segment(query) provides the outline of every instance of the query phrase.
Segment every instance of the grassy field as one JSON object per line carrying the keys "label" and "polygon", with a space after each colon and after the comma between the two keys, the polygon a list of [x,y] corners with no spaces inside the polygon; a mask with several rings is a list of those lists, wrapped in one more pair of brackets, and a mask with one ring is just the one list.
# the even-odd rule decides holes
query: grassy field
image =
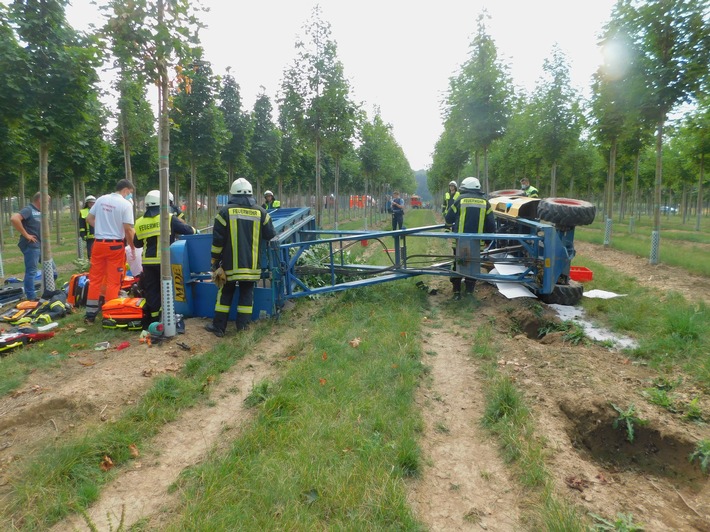
{"label": "grassy field", "polygon": [[[411,279],[319,299],[312,326],[302,336],[279,380],[255,383],[249,401],[257,413],[255,421],[234,440],[227,451],[183,472],[175,487],[183,494],[184,506],[172,516],[167,530],[273,529],[422,530],[406,500],[406,480],[421,473],[422,459],[419,443],[423,422],[412,398],[429,370],[422,360],[422,316],[430,311],[426,295]],[[25,530],[44,530],[71,512],[81,511],[97,499],[103,486],[114,477],[100,472],[94,465],[104,452],[112,455],[118,471],[131,461],[127,442],[148,446],[152,437],[185,409],[209,401],[209,382],[220,377],[278,324],[262,320],[245,335],[227,337],[203,355],[193,357],[180,374],[157,378],[149,391],[114,423],[93,427],[83,437],[53,445],[23,461],[9,500],[0,515],[6,522],[20,517]],[[629,355],[652,365],[662,376],[684,371],[710,393],[710,321],[706,306],[691,305],[672,294],[659,312],[657,294],[585,257],[574,262],[594,268],[595,278],[588,288],[598,287],[628,294],[624,299],[583,301],[590,316],[638,339],[640,347]],[[487,391],[484,424],[496,438],[522,489],[533,493],[535,522],[543,530],[587,530],[584,518],[553,492],[551,477],[533,417],[515,382],[499,373],[491,325],[484,323],[473,326],[470,357],[481,365]],[[0,389],[6,394],[20,386],[28,373],[45,366],[61,366],[61,337],[2,359]],[[410,211],[405,220],[409,227],[433,224],[433,211]],[[60,268],[71,268],[72,243],[57,247]],[[409,239],[411,254],[430,252],[426,239]],[[580,239],[591,239],[601,230],[596,225],[579,230]],[[122,333],[102,330],[96,340],[113,339]],[[362,228],[361,219],[341,224],[342,229]],[[370,246],[354,245],[353,254],[366,255]],[[356,350],[346,342],[357,335],[362,340]],[[373,251],[374,262],[386,261],[386,253]],[[467,319],[468,308],[451,309]],[[390,222],[386,216],[376,226],[383,229]],[[441,240],[441,252],[446,252],[446,240]]]}
{"label": "grassy field", "polygon": [[[660,243],[660,262],[685,269],[690,272],[710,277],[710,217],[703,218],[700,231],[695,231],[695,220],[689,220],[686,224],[682,224],[682,219],[679,215],[662,216]],[[612,229],[611,247],[618,250],[640,256],[650,257],[651,248],[651,236],[653,229],[653,218],[644,216],[634,221],[633,231],[628,219],[624,222],[614,221]],[[593,225],[576,228],[574,238],[588,242],[603,245],[605,236],[605,224],[599,215]]]}

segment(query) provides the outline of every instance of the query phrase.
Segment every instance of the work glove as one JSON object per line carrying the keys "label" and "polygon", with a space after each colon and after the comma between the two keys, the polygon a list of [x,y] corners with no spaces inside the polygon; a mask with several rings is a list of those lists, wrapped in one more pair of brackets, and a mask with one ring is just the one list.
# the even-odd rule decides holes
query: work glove
{"label": "work glove", "polygon": [[226,275],[222,267],[220,265],[216,270],[212,272],[212,280],[216,286],[220,289],[226,284],[227,280]]}

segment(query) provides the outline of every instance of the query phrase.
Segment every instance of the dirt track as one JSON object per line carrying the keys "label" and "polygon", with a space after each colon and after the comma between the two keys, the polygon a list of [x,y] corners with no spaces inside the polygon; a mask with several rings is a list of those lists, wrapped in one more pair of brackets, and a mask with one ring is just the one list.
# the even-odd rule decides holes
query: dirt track
{"label": "dirt track", "polygon": [[[687,448],[700,438],[710,438],[710,428],[681,421],[680,417],[645,402],[639,393],[656,374],[644,366],[633,363],[621,353],[593,344],[571,345],[554,332],[539,340],[536,333],[540,320],[525,300],[506,301],[490,285],[478,284],[477,303],[472,304],[471,320],[453,319],[449,283],[441,279],[432,282],[440,291],[431,297],[432,314],[423,318],[423,362],[431,367],[430,380],[423,383],[417,398],[426,423],[421,442],[426,466],[420,479],[411,483],[410,499],[419,519],[433,530],[526,530],[524,515],[530,502],[499,457],[496,442],[480,425],[485,397],[478,362],[469,355],[476,325],[484,323],[493,324],[493,343],[500,354],[499,368],[513,377],[532,409],[538,434],[543,438],[557,492],[585,510],[612,518],[618,512],[631,513],[650,530],[710,530],[710,484],[697,468],[687,463]],[[115,526],[124,506],[127,525],[145,518],[155,530],[180,500],[166,491],[183,468],[198,462],[234,438],[250,417],[242,402],[254,382],[279,375],[278,365],[309,323],[307,314],[290,318],[288,327],[278,328],[277,335],[261,342],[224,376],[212,392],[213,405],[192,409],[157,435],[153,449],[141,449],[141,456],[107,487],[89,513],[100,530]],[[113,419],[126,405],[132,404],[151,383],[152,377],[164,371],[177,371],[189,354],[169,343],[159,349],[136,345],[121,352],[83,353],[67,361],[60,371],[35,372],[17,396],[0,399],[0,482],[8,488],[6,476],[15,457],[31,453],[38,444],[78,432],[87,424]],[[643,258],[621,260],[604,249],[581,243],[577,251],[611,267],[622,264],[624,272],[660,290],[664,279],[684,277],[666,266],[650,269]],[[611,403],[624,406],[636,404],[640,416],[650,422],[634,445],[627,443],[619,431],[600,430],[612,424]],[[214,339],[202,331],[203,320],[191,319],[184,340],[196,353],[209,347]],[[707,284],[695,284],[673,283],[673,289],[710,302]],[[80,518],[58,524],[56,531],[87,528]],[[687,385],[679,392],[691,397],[700,392]],[[710,413],[706,396],[700,405]]]}

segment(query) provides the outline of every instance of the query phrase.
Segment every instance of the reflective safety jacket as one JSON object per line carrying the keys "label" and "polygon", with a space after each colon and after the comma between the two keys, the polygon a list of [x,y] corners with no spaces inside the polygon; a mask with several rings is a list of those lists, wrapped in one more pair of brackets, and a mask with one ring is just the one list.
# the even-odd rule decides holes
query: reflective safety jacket
{"label": "reflective safety jacket", "polygon": [[94,239],[94,227],[87,223],[86,219],[89,213],[90,209],[86,207],[80,210],[79,225],[79,234],[82,239],[87,240]]}
{"label": "reflective safety jacket", "polygon": [[280,201],[274,198],[270,203],[268,202],[264,202],[261,207],[267,211],[268,211],[280,208]]}
{"label": "reflective safety jacket", "polygon": [[460,192],[458,190],[452,195],[447,191],[444,196],[444,200],[442,206],[442,213],[445,217],[448,210],[460,196]]}
{"label": "reflective safety jacket", "polygon": [[535,198],[539,198],[539,193],[538,189],[531,185],[529,185],[527,189],[524,190],[526,196],[528,197]]}
{"label": "reflective safety jacket", "polygon": [[495,233],[495,222],[490,204],[482,192],[478,191],[471,192],[467,191],[461,193],[446,214],[446,223],[453,225],[453,232],[464,233]]}
{"label": "reflective safety jacket", "polygon": [[259,262],[261,241],[270,241],[276,234],[270,215],[261,207],[257,205],[253,196],[241,195],[232,195],[229,200],[229,204],[221,208],[214,221],[211,253],[213,268],[221,265],[225,272],[228,281],[258,281],[261,276],[261,270]]}
{"label": "reflective safety jacket", "polygon": [[[148,207],[145,214],[136,221],[134,226],[135,230],[134,245],[143,249],[142,254],[142,264],[160,264],[161,260],[160,243],[160,206]],[[170,241],[172,243],[176,234],[194,234],[195,230],[190,226],[186,224],[170,213],[171,232]]]}

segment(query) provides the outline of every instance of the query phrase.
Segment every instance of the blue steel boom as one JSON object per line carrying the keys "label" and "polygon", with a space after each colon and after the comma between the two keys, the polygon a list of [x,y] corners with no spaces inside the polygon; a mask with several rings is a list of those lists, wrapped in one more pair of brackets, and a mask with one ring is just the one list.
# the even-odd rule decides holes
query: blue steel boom
{"label": "blue steel boom", "polygon": [[[330,293],[423,275],[451,276],[456,275],[485,281],[519,283],[547,302],[576,303],[582,293],[581,285],[569,280],[570,265],[574,255],[574,227],[565,223],[592,223],[594,212],[585,201],[567,200],[572,206],[553,206],[551,218],[557,218],[560,208],[571,210],[576,218],[571,221],[563,216],[554,223],[534,219],[539,201],[514,196],[491,199],[498,232],[490,234],[461,234],[446,232],[444,224],[390,231],[368,231],[320,230],[315,227],[315,218],[308,208],[283,208],[270,212],[278,234],[262,252],[262,279],[255,291],[253,320],[265,315],[277,316],[288,300]],[[210,275],[211,234],[187,235],[171,245],[171,260],[175,283],[175,311],[186,316],[213,317],[217,292]],[[350,264],[344,260],[344,250],[361,240],[380,241],[385,238],[394,238],[394,248],[390,254],[392,262],[389,266]],[[458,256],[455,275],[452,270],[453,256],[408,256],[407,241],[414,238],[457,240]],[[328,247],[327,259],[317,268],[300,266],[299,261],[305,252],[315,246]],[[517,266],[516,273],[504,274],[490,271],[492,263]],[[305,278],[315,272],[328,279],[322,286],[310,286]],[[584,212],[581,221],[575,213],[582,208]],[[482,250],[481,241],[489,242]]]}

